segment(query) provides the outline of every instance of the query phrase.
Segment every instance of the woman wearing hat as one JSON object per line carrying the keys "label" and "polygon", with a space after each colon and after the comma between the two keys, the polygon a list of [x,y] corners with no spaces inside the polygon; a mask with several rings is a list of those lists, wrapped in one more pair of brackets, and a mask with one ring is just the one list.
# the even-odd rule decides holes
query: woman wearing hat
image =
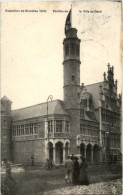
{"label": "woman wearing hat", "polygon": [[87,166],[86,159],[81,157],[79,157],[83,160],[82,161],[80,164],[80,174],[79,179],[80,185],[89,185],[88,175],[87,170],[88,164]]}
{"label": "woman wearing hat", "polygon": [[80,170],[79,166],[78,157],[74,156],[73,160],[74,164],[73,169],[73,183],[74,185],[78,185],[79,183],[79,174]]}

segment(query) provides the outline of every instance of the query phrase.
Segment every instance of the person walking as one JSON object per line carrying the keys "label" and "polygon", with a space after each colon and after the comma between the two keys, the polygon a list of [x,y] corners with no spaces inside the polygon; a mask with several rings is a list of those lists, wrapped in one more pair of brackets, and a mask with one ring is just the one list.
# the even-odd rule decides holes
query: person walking
{"label": "person walking", "polygon": [[65,179],[66,183],[72,183],[73,175],[73,169],[74,165],[73,161],[72,161],[70,156],[68,156],[66,161],[65,164]]}
{"label": "person walking", "polygon": [[79,180],[79,184],[82,185],[89,185],[88,175],[87,170],[88,165],[87,164],[86,159],[81,157],[82,161],[80,165],[80,169]]}
{"label": "person walking", "polygon": [[78,185],[79,183],[79,175],[80,169],[78,159],[76,156],[73,158],[74,165],[73,168],[73,183],[74,185]]}

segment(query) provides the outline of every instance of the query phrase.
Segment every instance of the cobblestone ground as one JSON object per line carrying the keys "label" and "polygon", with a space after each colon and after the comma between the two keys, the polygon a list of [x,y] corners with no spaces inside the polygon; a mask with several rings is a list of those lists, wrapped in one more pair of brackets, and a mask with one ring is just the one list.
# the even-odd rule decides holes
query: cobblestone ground
{"label": "cobblestone ground", "polygon": [[70,186],[61,188],[54,190],[49,191],[44,193],[44,195],[48,195],[52,194],[57,195],[61,194],[63,195],[63,194],[67,195],[72,194],[76,195],[77,194],[94,194],[94,195],[98,194],[102,195],[101,194],[109,195],[114,194],[121,195],[122,193],[122,180],[120,179],[118,179],[116,180],[104,182],[101,182],[93,184],[91,184],[88,186]]}

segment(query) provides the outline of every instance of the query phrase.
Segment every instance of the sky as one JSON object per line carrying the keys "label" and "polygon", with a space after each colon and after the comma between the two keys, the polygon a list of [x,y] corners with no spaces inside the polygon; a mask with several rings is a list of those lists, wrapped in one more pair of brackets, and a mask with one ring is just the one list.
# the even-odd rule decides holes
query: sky
{"label": "sky", "polygon": [[[64,30],[66,17],[72,5],[72,27],[75,27],[78,31],[78,38],[81,38],[80,53],[81,64],[80,71],[80,79],[85,85],[103,81],[103,73],[107,71],[107,64],[109,63],[114,66],[114,78],[118,80],[118,93],[121,93],[121,53],[120,49],[121,29],[121,3],[113,2],[37,2],[2,2],[1,7],[1,97],[5,95],[12,101],[12,109],[16,109],[25,107],[40,103],[46,102],[49,95],[52,95],[54,100],[59,99],[63,100],[63,40],[65,37]],[[38,10],[38,12],[28,12],[24,10]],[[18,10],[18,12],[11,12],[8,10]],[[41,11],[45,9],[45,13]]]}

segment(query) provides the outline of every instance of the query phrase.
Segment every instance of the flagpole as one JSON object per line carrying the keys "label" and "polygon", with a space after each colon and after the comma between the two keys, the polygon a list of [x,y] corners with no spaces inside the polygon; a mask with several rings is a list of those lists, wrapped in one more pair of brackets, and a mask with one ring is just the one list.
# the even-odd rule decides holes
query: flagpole
{"label": "flagpole", "polygon": [[72,4],[71,6],[71,28],[72,26]]}

